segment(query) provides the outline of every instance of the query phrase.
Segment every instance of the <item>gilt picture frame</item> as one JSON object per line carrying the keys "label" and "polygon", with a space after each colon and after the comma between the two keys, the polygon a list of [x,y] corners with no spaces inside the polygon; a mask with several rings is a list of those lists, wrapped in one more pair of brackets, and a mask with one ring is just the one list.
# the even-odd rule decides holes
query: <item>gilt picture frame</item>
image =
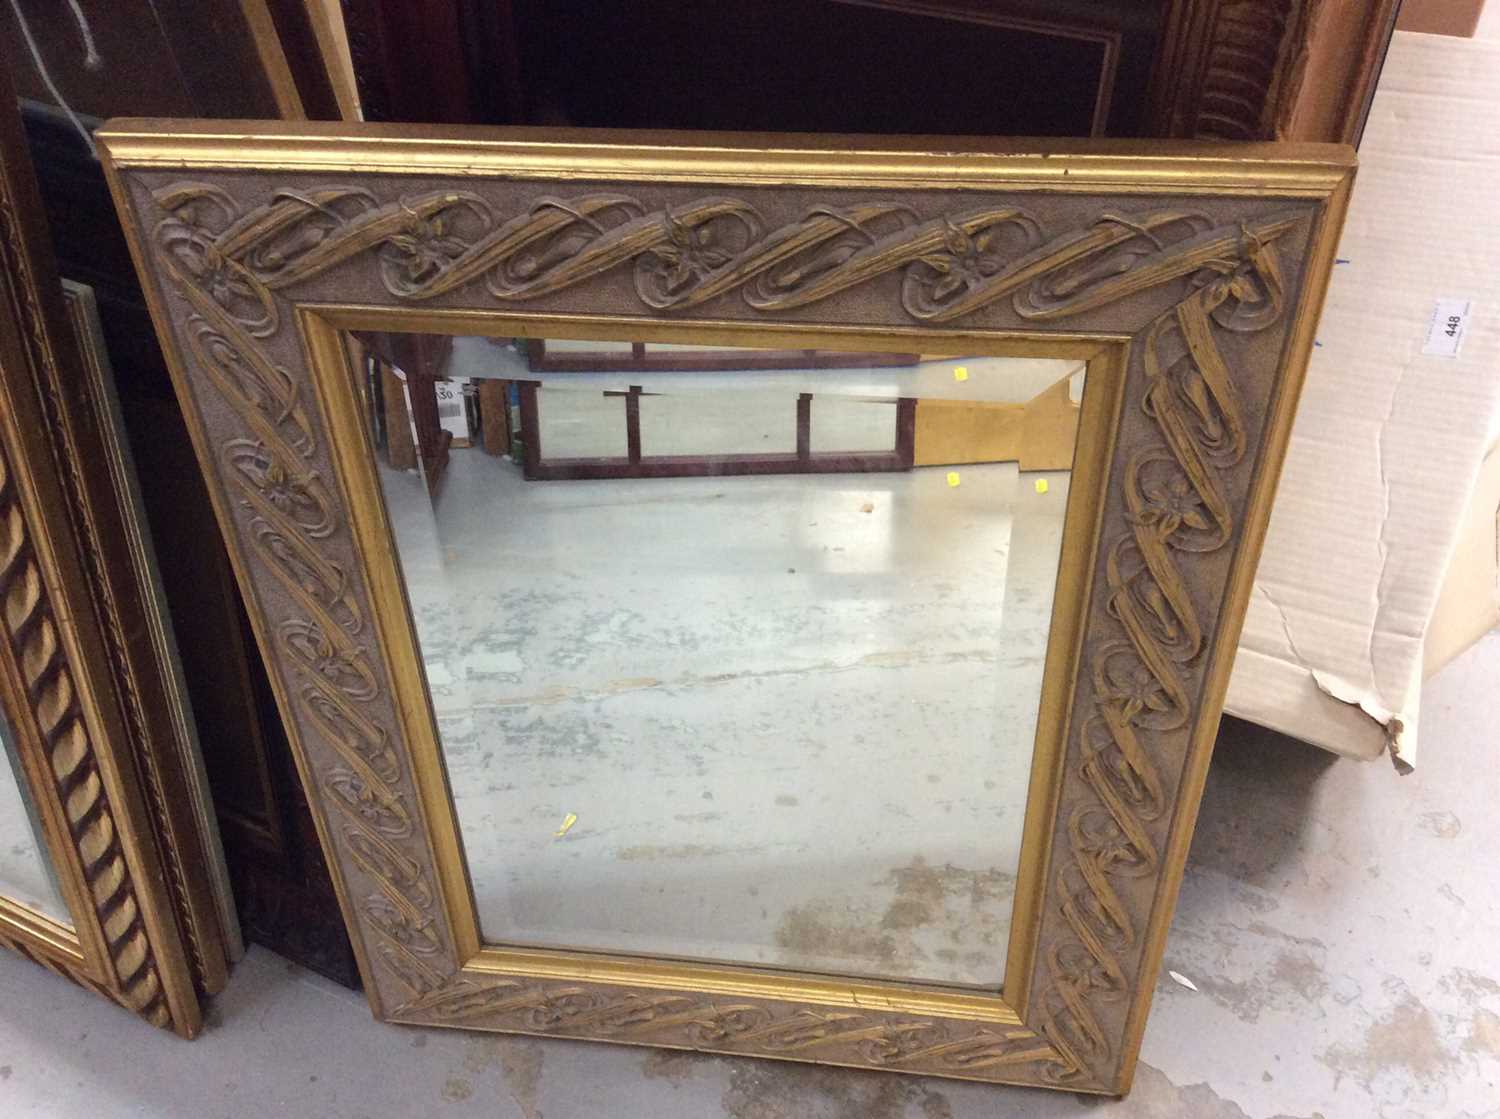
{"label": "gilt picture frame", "polygon": [[202,1027],[201,995],[221,988],[236,932],[219,907],[207,854],[212,847],[193,805],[193,772],[184,764],[191,743],[166,648],[142,521],[130,491],[129,460],[111,403],[112,384],[91,289],[60,280],[17,112],[9,108],[0,115],[0,558],[0,707],[14,781],[26,820],[5,819],[9,837],[45,867],[55,897],[19,896],[0,887],[0,945],[127,1009],[152,1025],[192,1038]]}
{"label": "gilt picture frame", "polygon": [[[1338,146],[614,134],[339,125],[118,121],[98,134],[108,174],[297,756],[374,1013],[385,1020],[674,1047],[1111,1094],[1128,1090],[1213,744],[1236,642],[1353,176],[1353,152]],[[483,943],[428,692],[346,343],[348,332],[405,331],[877,352],[994,352],[1087,361],[1088,375],[1027,800],[1021,866],[1001,990],[981,991],[643,956]]]}
{"label": "gilt picture frame", "polygon": [[29,835],[50,872],[57,898],[50,903],[0,892],[0,947],[7,948],[138,1014],[151,1023],[192,1037],[202,1022],[191,973],[175,921],[146,806],[130,757],[123,752],[125,714],[112,690],[104,644],[90,616],[89,581],[64,529],[50,514],[62,512],[61,483],[41,439],[47,429],[24,371],[55,371],[51,342],[39,331],[28,356],[10,303],[0,313],[0,365],[6,373],[0,396],[5,422],[0,437],[0,514],[4,527],[0,590],[7,608],[0,658],[0,706],[22,800],[29,803],[31,821],[5,821]]}

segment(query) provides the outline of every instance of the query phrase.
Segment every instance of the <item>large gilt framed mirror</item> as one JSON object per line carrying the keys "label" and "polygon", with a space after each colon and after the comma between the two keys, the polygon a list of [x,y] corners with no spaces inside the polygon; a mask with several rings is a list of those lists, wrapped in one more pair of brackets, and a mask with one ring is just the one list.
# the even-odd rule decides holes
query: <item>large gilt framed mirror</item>
{"label": "large gilt framed mirror", "polygon": [[729,137],[120,122],[100,134],[121,211],[295,745],[375,1013],[386,1020],[647,1044],[1112,1093],[1128,1089],[1283,448],[1353,173],[1348,149]]}

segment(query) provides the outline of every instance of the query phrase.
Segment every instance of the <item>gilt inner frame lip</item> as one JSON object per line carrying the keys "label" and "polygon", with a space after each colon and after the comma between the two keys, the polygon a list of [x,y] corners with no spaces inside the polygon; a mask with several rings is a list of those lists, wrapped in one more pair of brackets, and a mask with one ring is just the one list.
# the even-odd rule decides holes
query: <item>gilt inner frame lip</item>
{"label": "gilt inner frame lip", "polygon": [[[1028,143],[1016,155],[986,151],[982,142],[914,139],[851,152],[849,142],[692,136],[540,135],[532,132],[126,122],[101,133],[111,180],[283,711],[376,1014],[396,1020],[508,1029],[1111,1092],[1127,1089],[1287,431],[1353,170],[1347,148],[1313,146]],[[521,335],[550,328],[555,336],[670,340],[879,349],[897,340],[1088,359],[1089,373],[1047,667],[1004,995],[597,954],[481,946],[405,602],[339,330],[397,329]],[[1076,234],[1050,228],[1041,241],[1038,277],[1061,272],[1069,235],[1139,248],[1113,288],[1108,274],[1040,303],[1040,323],[1018,323],[992,302],[940,326],[913,320],[914,310],[832,296],[803,311],[748,311],[732,291],[689,310],[623,315],[619,262],[542,294],[540,311],[514,310],[474,284],[430,300],[378,271],[403,253],[385,235],[312,272],[306,255],[268,264],[150,195],[189,182],[222,191],[253,239],[248,207],[282,205],[277,221],[324,223],[296,206],[335,177],[371,195],[370,211],[341,212],[333,199],[318,252],[333,260],[361,221],[399,223],[418,175],[423,187],[478,196],[501,220],[520,220],[505,199],[613,184],[677,210],[669,188],[702,183],[810,212],[820,195],[923,199],[928,220],[958,191],[1070,200],[1068,214],[1093,213]],[[421,805],[412,836],[372,833],[351,847],[348,818],[318,778],[342,744],[318,737],[298,699],[312,677],[280,638],[288,595],[247,540],[250,520],[214,445],[253,416],[216,389],[208,353],[186,336],[194,316],[254,369],[284,369],[293,388],[278,425],[302,408],[314,465],[327,461],[332,529],[322,537],[280,523],[349,581],[308,594],[345,595],[373,650],[323,629],[331,648],[366,658],[368,679],[333,705],[361,717],[364,691],[389,687],[389,718],[377,728],[404,769],[386,791]],[[1155,505],[1140,477],[1163,468],[1162,446],[1194,480],[1206,538]],[[261,300],[261,312],[214,302],[194,237],[226,249],[232,278]],[[1204,227],[1131,225],[1153,213],[1151,194],[1192,199]],[[1144,640],[1156,691],[1138,701],[1111,666]],[[1144,598],[1132,586],[1165,563],[1176,573]],[[363,902],[373,888],[400,911],[377,922]],[[316,285],[335,274],[361,297],[342,303]],[[170,258],[159,232],[174,220],[189,250]],[[256,317],[268,306],[280,321],[267,335]],[[921,283],[920,264],[903,260],[907,285]],[[308,272],[284,283],[279,267]]]}
{"label": "gilt inner frame lip", "polygon": [[955,985],[820,975],[756,965],[662,959],[563,948],[513,947],[483,942],[445,775],[438,730],[423,676],[416,632],[395,558],[395,544],[373,466],[375,458],[342,337],[345,332],[376,329],[594,340],[686,341],[773,348],[838,348],[843,352],[879,352],[915,342],[968,355],[1079,357],[1089,366],[1077,444],[1089,447],[1088,461],[1076,464],[1065,522],[1061,567],[1073,573],[1086,567],[1096,548],[1102,483],[1123,391],[1121,340],[1060,341],[1052,337],[984,336],[971,331],[860,330],[857,336],[814,326],[792,330],[759,324],[662,323],[633,317],[564,318],[546,315],[443,314],[307,304],[297,312],[324,415],[332,416],[340,446],[361,449],[348,455],[340,473],[356,534],[364,540],[365,573],[382,597],[404,601],[399,618],[379,613],[383,647],[400,649],[397,684],[416,761],[415,772],[439,847],[439,863],[448,909],[466,969],[493,974],[544,974],[562,978],[591,978],[642,986],[675,985],[724,994],[752,991],[832,1005],[857,1005],[864,1002],[1016,1025],[1022,1020],[1029,962],[1035,947],[1034,913],[1045,855],[1039,830],[1054,798],[1064,721],[1046,715],[1067,710],[1060,690],[1071,681],[1088,587],[1058,589],[1049,634],[1043,705],[1032,756],[1021,869],[1002,992],[985,994]]}

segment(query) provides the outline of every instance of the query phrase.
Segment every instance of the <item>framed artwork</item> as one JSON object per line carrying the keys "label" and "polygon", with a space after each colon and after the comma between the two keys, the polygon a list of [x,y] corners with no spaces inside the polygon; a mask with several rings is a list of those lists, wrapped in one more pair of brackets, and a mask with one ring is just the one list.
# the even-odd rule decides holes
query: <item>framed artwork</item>
{"label": "framed artwork", "polygon": [[[1293,411],[1354,171],[1346,147],[611,134],[123,121],[99,133],[109,175],[297,754],[374,1012],[383,1020],[644,1044],[1109,1093],[1128,1090]],[[425,470],[425,448],[393,457],[391,435],[422,441],[421,426],[394,422],[358,336],[442,339],[441,377],[467,378],[494,433]],[[534,368],[532,340],[556,354],[716,353],[712,368]],[[548,461],[682,466],[525,475],[528,442]],[[518,428],[521,384],[542,399]],[[843,356],[789,368],[790,352]]]}

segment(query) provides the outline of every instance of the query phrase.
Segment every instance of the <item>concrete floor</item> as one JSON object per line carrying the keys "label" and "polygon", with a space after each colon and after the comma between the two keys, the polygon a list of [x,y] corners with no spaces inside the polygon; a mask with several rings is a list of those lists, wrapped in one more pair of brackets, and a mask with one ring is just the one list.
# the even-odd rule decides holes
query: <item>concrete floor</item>
{"label": "concrete floor", "polygon": [[581,1043],[398,1028],[373,1022],[359,997],[254,948],[212,1007],[205,1036],[190,1044],[160,1033],[20,958],[0,952],[0,1113],[8,1117],[201,1119],[282,1116],[352,1119],[437,1115],[533,1119],[993,1119],[1087,1115],[1175,1119],[1492,1119],[1500,1114],[1500,823],[1495,805],[1494,728],[1500,724],[1500,634],[1448,667],[1423,693],[1424,760],[1415,775],[1398,779],[1387,764],[1344,761],[1246,724],[1227,723],[1215,760],[1165,963],[1197,984],[1196,993],[1162,977],[1132,1095],[1122,1102],[908,1077]]}
{"label": "concrete floor", "polygon": [[434,702],[485,938],[995,987],[1001,983],[1067,488],[1067,472],[1050,472],[1045,494],[1010,463],[966,467],[956,489],[936,467],[907,473],[526,483],[508,462],[471,449],[453,452],[434,515],[420,477],[386,470],[382,476]]}

